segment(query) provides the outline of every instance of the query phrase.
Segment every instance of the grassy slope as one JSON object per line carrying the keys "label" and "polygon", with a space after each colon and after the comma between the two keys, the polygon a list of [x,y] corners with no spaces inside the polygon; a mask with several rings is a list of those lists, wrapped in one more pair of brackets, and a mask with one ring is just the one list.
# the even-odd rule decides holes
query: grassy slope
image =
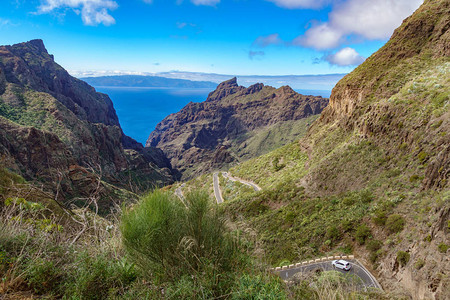
{"label": "grassy slope", "polygon": [[[449,143],[450,117],[449,108],[450,62],[448,57],[434,58],[428,50],[408,59],[377,65],[377,61],[387,54],[385,50],[375,55],[338,84],[338,89],[348,85],[370,86],[363,99],[349,116],[333,119],[327,111],[321,120],[313,124],[306,138],[235,167],[230,171],[233,175],[254,181],[263,187],[263,192],[229,201],[226,210],[233,219],[243,219],[258,232],[267,260],[275,265],[338,252],[354,252],[377,270],[385,286],[393,290],[400,287],[394,281],[407,279],[414,283],[400,285],[411,294],[428,285],[428,292],[438,292],[442,297],[449,286],[448,277],[442,276],[449,264],[445,262],[445,250],[448,243],[448,227],[446,214],[450,206],[450,196],[447,179],[448,165],[439,167],[439,175],[431,189],[424,188],[429,168],[439,162]],[[400,251],[408,253],[408,260],[403,265],[397,261]],[[385,46],[388,50],[397,41],[393,40]],[[433,1],[434,10],[438,2]],[[397,225],[392,221],[400,219]],[[430,285],[430,277],[435,281]]]}

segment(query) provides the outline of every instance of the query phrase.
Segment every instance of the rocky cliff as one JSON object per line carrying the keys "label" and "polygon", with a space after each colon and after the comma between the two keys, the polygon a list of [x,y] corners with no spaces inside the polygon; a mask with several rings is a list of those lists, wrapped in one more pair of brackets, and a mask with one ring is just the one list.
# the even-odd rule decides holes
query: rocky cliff
{"label": "rocky cliff", "polygon": [[48,53],[41,40],[33,40],[26,43],[0,47],[0,116],[1,128],[0,144],[3,165],[22,175],[28,180],[45,182],[53,192],[53,186],[58,183],[63,190],[58,194],[66,199],[78,196],[87,196],[91,189],[86,189],[85,185],[94,177],[119,187],[125,187],[134,191],[143,190],[153,185],[160,185],[171,181],[172,177],[169,162],[159,149],[144,150],[143,146],[124,134],[121,128],[112,103],[107,95],[99,93],[86,83],[71,76],[55,62],[53,56]]}
{"label": "rocky cliff", "polygon": [[312,96],[305,96],[297,93],[287,86],[278,89],[258,83],[247,88],[237,85],[237,79],[233,78],[220,84],[208,97],[206,101],[201,103],[189,103],[179,112],[166,117],[149,136],[147,146],[161,148],[171,161],[173,167],[183,173],[184,178],[188,178],[198,174],[222,167],[241,160],[265,153],[300,137],[302,132],[312,120],[306,118],[319,114],[328,103],[328,99]]}

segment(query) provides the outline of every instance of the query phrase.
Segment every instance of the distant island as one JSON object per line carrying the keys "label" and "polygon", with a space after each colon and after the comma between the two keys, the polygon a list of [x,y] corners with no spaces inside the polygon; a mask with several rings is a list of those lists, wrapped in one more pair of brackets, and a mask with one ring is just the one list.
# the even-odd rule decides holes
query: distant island
{"label": "distant island", "polygon": [[122,87],[152,87],[175,88],[216,88],[217,84],[213,82],[207,81],[194,81],[181,79],[177,79],[167,78],[155,76],[133,75],[118,75],[116,76],[86,77],[80,79],[94,86]]}

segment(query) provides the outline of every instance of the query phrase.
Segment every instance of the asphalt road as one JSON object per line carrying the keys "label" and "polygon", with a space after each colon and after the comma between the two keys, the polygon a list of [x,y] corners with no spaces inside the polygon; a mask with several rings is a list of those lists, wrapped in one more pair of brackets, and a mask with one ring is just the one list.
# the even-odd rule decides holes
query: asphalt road
{"label": "asphalt road", "polygon": [[241,182],[241,183],[251,187],[256,191],[260,191],[262,189],[259,186],[251,182],[238,178],[232,176],[226,172],[222,172],[223,176],[226,177],[232,181],[237,181]]}
{"label": "asphalt road", "polygon": [[183,202],[184,200],[184,196],[182,190],[183,187],[184,189],[185,183],[182,184],[182,185],[175,190],[175,195],[179,197]]}
{"label": "asphalt road", "polygon": [[217,172],[216,171],[213,175],[213,185],[215,197],[218,204],[222,203],[224,202],[222,196],[220,189],[219,183],[219,179],[218,177],[219,173]]}
{"label": "asphalt road", "polygon": [[299,267],[286,270],[281,270],[277,271],[277,272],[283,280],[287,280],[295,274],[299,272],[308,272],[317,270],[321,270],[326,271],[335,270],[347,275],[354,275],[361,279],[359,285],[361,289],[370,288],[381,288],[379,285],[367,269],[366,269],[355,260],[346,260],[351,263],[352,267],[350,271],[346,271],[332,267],[332,261],[318,262]]}

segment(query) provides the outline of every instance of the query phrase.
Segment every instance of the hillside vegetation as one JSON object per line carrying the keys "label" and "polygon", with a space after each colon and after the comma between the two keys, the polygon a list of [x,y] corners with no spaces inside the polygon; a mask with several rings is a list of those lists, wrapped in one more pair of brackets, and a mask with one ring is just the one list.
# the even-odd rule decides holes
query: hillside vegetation
{"label": "hillside vegetation", "polygon": [[449,110],[450,82],[450,50],[448,46],[450,39],[450,1],[428,1],[400,26],[386,45],[338,83],[331,94],[330,104],[301,140],[239,165],[230,170],[232,175],[253,181],[264,188],[260,193],[240,193],[226,204],[226,210],[232,219],[246,224],[257,232],[261,254],[274,266],[334,253],[354,253],[371,266],[385,288],[392,293],[392,297],[404,297],[445,299],[449,297],[449,263],[446,257],[449,239],[450,194],[449,190],[450,114]]}

